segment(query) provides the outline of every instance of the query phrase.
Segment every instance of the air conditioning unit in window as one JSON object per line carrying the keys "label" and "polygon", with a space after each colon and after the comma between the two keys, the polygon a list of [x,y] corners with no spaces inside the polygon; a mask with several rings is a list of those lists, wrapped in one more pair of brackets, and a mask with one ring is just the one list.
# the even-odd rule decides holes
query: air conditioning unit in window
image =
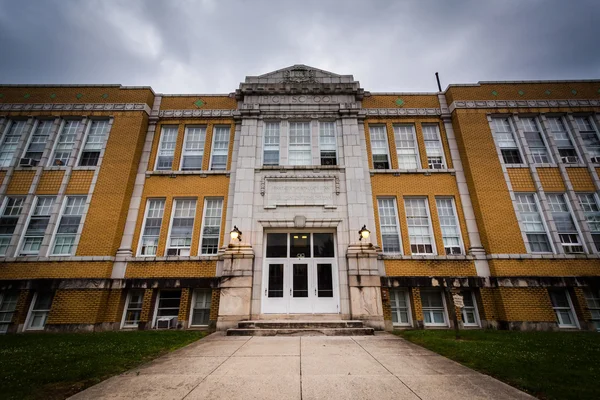
{"label": "air conditioning unit in window", "polygon": [[31,167],[38,165],[39,161],[31,158],[21,158],[18,166]]}
{"label": "air conditioning unit in window", "polygon": [[573,245],[563,244],[563,248],[566,254],[579,254],[584,253],[584,251],[583,246],[577,244]]}
{"label": "air conditioning unit in window", "polygon": [[157,318],[156,325],[156,329],[175,329],[177,326],[177,317],[173,316],[171,317],[161,317]]}
{"label": "air conditioning unit in window", "polygon": [[446,167],[442,164],[436,163],[430,163],[429,165],[431,169],[443,169]]}
{"label": "air conditioning unit in window", "polygon": [[564,163],[578,163],[578,157],[576,156],[565,156],[561,158],[563,162]]}
{"label": "air conditioning unit in window", "polygon": [[170,248],[168,249],[167,250],[167,256],[189,256],[190,254],[190,249],[184,248]]}
{"label": "air conditioning unit in window", "polygon": [[591,162],[594,163],[600,163],[600,157],[591,157]]}

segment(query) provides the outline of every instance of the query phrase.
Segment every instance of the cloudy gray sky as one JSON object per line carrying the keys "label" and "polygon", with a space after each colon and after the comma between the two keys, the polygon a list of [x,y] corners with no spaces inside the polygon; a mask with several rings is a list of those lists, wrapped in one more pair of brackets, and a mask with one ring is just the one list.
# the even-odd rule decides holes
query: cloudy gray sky
{"label": "cloudy gray sky", "polygon": [[450,83],[468,83],[483,80],[572,79],[600,78],[600,0],[342,0],[298,1],[276,0],[164,0],[0,0],[0,83],[114,83],[150,86],[162,93],[227,93],[233,91],[246,75],[257,75],[294,64],[305,64],[342,74],[353,74],[365,89],[372,91],[436,91],[434,72],[440,71],[443,87]]}

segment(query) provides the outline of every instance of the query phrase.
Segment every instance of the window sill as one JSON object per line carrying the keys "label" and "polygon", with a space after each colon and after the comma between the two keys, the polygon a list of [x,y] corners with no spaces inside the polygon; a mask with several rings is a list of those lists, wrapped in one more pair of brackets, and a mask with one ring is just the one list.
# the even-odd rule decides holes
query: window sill
{"label": "window sill", "polygon": [[149,256],[127,257],[126,260],[128,262],[145,262],[168,261],[216,261],[219,259],[219,255],[202,255],[200,256],[159,256],[157,257],[153,256]]}
{"label": "window sill", "polygon": [[302,171],[323,170],[336,171],[340,170],[341,171],[345,170],[345,166],[336,165],[332,166],[314,165],[292,165],[264,166],[255,168],[256,171],[293,171],[298,170]]}
{"label": "window sill", "polygon": [[203,170],[181,171],[173,171],[169,170],[167,171],[146,171],[145,173],[146,177],[153,176],[165,176],[173,178],[177,177],[179,175],[191,175],[196,176],[205,177],[209,175],[223,175],[230,176],[230,170]]}
{"label": "window sill", "polygon": [[116,257],[108,256],[47,256],[43,257],[39,256],[17,256],[15,257],[0,257],[0,262],[76,262],[93,261],[91,262],[100,261],[114,261]]}
{"label": "window sill", "polygon": [[90,171],[94,171],[99,167],[95,166],[74,166],[73,169],[75,171],[79,170]]}
{"label": "window sill", "polygon": [[405,174],[423,174],[427,175],[436,174],[445,174],[450,173],[451,175],[455,175],[456,171],[455,169],[370,169],[369,171],[371,175],[376,174],[392,174],[396,175]]}
{"label": "window sill", "polygon": [[474,260],[474,257],[470,255],[456,255],[452,256],[448,255],[412,255],[390,254],[386,254],[384,253],[379,256],[380,259],[387,260],[429,260],[452,261],[469,261]]}
{"label": "window sill", "polygon": [[600,254],[565,254],[543,253],[534,253],[530,254],[488,254],[486,259],[600,259]]}

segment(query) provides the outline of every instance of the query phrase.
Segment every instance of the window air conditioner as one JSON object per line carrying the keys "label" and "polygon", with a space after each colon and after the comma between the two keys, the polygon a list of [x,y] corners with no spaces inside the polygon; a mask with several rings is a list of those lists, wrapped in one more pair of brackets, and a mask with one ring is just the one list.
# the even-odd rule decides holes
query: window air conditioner
{"label": "window air conditioner", "polygon": [[37,165],[39,161],[31,158],[21,158],[19,164],[19,166],[30,167],[36,166]]}
{"label": "window air conditioner", "polygon": [[565,156],[561,158],[564,163],[577,163],[578,161],[578,157],[576,156]]}
{"label": "window air conditioner", "polygon": [[177,326],[177,317],[173,316],[169,317],[161,317],[157,318],[156,325],[156,329],[175,329]]}
{"label": "window air conditioner", "polygon": [[186,248],[170,248],[168,249],[167,250],[167,256],[189,256],[190,254],[190,249]]}
{"label": "window air conditioner", "polygon": [[600,157],[591,157],[591,162],[594,163],[600,163]]}

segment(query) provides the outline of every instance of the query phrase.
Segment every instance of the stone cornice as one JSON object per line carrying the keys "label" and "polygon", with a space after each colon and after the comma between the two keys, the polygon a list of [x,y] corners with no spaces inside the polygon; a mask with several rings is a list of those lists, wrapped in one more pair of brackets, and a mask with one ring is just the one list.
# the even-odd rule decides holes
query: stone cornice
{"label": "stone cornice", "polygon": [[368,109],[361,109],[361,114],[362,114],[368,117],[371,116],[439,116],[443,113],[440,108],[370,108]]}
{"label": "stone cornice", "polygon": [[151,109],[147,104],[143,103],[36,103],[32,104],[14,103],[7,103],[5,104],[0,104],[0,111],[143,111],[150,115]]}
{"label": "stone cornice", "polygon": [[236,110],[219,109],[215,110],[199,110],[177,109],[172,110],[162,110],[158,113],[160,118],[171,118],[194,117],[233,117],[238,115],[240,113]]}
{"label": "stone cornice", "polygon": [[600,100],[592,99],[584,99],[580,100],[574,99],[569,100],[464,100],[452,102],[449,107],[450,112],[452,112],[456,109],[467,109],[490,108],[536,108],[559,107],[581,107],[600,106]]}

